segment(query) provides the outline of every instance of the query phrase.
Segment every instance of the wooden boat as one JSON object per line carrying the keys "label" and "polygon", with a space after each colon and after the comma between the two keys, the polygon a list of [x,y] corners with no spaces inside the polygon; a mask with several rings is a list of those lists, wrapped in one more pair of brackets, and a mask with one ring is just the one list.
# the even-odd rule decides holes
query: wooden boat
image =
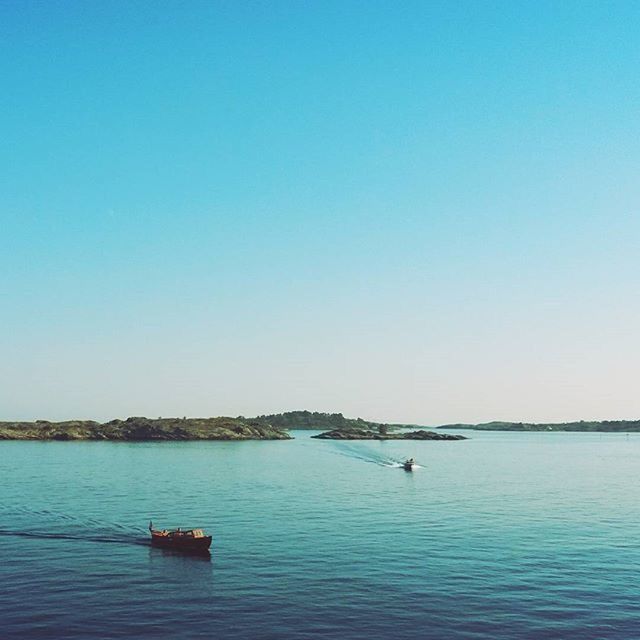
{"label": "wooden boat", "polygon": [[412,471],[415,464],[415,462],[413,458],[407,460],[403,463],[403,467],[405,471]]}
{"label": "wooden boat", "polygon": [[152,545],[160,547],[189,552],[207,552],[212,542],[212,536],[207,536],[202,529],[191,529],[183,530],[180,528],[173,530],[158,530],[153,528],[153,523],[149,522],[149,528]]}

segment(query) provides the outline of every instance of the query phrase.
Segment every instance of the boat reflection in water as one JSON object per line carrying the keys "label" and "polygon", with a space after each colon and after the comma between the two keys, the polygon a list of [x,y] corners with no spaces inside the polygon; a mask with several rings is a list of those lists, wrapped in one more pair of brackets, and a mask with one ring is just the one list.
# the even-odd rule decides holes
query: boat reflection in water
{"label": "boat reflection in water", "polygon": [[209,550],[212,540],[212,536],[207,536],[202,529],[188,529],[184,530],[180,528],[173,530],[162,529],[164,530],[153,529],[153,522],[149,522],[149,530],[151,534],[151,542],[153,546],[182,552],[200,554],[210,554]]}

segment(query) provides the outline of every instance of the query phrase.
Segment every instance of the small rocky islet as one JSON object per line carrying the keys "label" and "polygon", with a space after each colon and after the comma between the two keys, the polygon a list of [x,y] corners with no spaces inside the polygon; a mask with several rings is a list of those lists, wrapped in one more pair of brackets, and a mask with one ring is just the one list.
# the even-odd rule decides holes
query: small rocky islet
{"label": "small rocky islet", "polygon": [[338,429],[311,436],[313,438],[322,439],[345,440],[435,440],[442,441],[463,440],[468,439],[464,436],[441,433],[425,430],[419,430],[407,432],[383,432],[366,429]]}

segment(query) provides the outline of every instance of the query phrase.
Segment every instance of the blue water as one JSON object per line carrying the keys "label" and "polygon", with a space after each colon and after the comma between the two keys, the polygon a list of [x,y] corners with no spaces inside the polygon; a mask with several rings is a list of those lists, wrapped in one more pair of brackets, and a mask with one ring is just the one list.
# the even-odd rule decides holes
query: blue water
{"label": "blue water", "polygon": [[[296,639],[309,638],[369,639],[374,638],[581,638],[630,639],[640,637],[640,506],[638,485],[640,435],[483,433],[469,431],[470,440],[458,442],[342,442],[311,440],[308,432],[297,432],[294,442],[178,443],[0,442],[0,635],[1,639],[171,638]],[[210,560],[149,548],[145,527],[151,517],[158,526],[203,526],[215,536]],[[412,455],[424,466],[408,474],[393,462]]]}

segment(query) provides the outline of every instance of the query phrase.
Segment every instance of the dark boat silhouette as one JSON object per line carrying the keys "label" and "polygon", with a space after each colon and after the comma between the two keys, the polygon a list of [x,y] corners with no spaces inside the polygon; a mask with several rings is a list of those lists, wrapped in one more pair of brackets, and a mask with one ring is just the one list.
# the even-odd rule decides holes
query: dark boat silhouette
{"label": "dark boat silhouette", "polygon": [[152,545],[174,550],[190,552],[204,552],[208,551],[212,541],[212,536],[207,536],[202,529],[189,529],[183,530],[180,528],[173,530],[158,530],[153,528],[153,523],[149,522],[149,528]]}
{"label": "dark boat silhouette", "polygon": [[403,464],[403,467],[405,471],[412,471],[415,464],[415,462],[413,458],[409,458],[411,459],[407,459]]}

